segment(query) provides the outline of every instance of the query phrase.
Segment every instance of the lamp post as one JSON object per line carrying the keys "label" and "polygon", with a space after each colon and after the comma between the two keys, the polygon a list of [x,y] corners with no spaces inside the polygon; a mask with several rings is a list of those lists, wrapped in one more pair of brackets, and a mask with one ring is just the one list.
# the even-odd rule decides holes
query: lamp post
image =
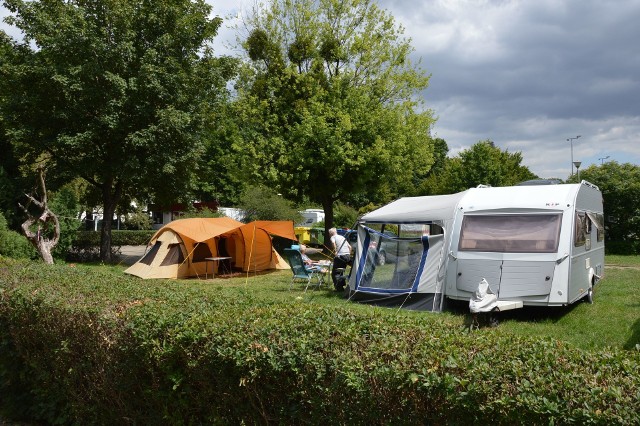
{"label": "lamp post", "polygon": [[576,161],[571,164],[575,165],[577,172],[578,183],[580,183],[580,179],[579,168],[581,164],[581,161]]}
{"label": "lamp post", "polygon": [[604,163],[604,160],[608,159],[609,157],[610,159],[610,156],[607,156],[599,158],[600,162],[601,160],[601,165],[605,164]]}
{"label": "lamp post", "polygon": [[573,165],[575,164],[573,160],[573,140],[576,140],[580,138],[582,136],[580,135],[575,136],[577,137],[572,137],[565,139],[568,141],[570,141],[571,145],[571,165],[572,163],[571,170],[571,176],[573,176]]}

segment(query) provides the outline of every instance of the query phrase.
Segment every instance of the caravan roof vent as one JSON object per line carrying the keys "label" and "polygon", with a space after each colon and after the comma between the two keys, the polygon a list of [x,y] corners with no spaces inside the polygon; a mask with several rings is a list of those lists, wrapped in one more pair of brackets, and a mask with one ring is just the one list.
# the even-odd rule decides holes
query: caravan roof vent
{"label": "caravan roof vent", "polygon": [[515,186],[521,186],[540,185],[552,185],[561,184],[561,181],[557,179],[533,179],[516,184]]}

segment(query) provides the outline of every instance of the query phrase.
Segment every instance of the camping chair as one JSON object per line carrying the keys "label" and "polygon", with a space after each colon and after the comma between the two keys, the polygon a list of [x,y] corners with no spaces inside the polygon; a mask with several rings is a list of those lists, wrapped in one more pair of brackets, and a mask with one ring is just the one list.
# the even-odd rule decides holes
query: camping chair
{"label": "camping chair", "polygon": [[293,275],[290,285],[290,291],[293,287],[293,285],[296,280],[301,280],[306,281],[305,293],[313,278],[317,279],[317,287],[319,288],[322,283],[323,285],[323,277],[320,268],[316,267],[307,267],[304,263],[300,251],[295,249],[285,248],[284,253],[291,268]]}

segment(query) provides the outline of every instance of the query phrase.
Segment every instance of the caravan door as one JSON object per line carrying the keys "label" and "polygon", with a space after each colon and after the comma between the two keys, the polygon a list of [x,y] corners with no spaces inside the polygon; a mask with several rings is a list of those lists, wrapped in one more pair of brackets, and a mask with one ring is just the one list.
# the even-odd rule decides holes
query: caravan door
{"label": "caravan door", "polygon": [[554,212],[510,214],[481,214],[465,215],[461,229],[458,251],[456,286],[458,290],[473,292],[484,277],[493,291],[501,299],[514,299],[527,297],[546,298],[550,292],[556,264],[562,214]]}

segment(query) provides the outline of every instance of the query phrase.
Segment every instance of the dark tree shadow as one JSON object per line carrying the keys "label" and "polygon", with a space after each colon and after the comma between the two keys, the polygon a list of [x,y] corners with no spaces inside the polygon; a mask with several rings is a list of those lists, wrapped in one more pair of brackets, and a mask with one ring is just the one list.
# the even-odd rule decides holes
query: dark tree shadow
{"label": "dark tree shadow", "polygon": [[632,335],[630,338],[623,346],[624,349],[631,350],[636,349],[637,345],[640,345],[640,319],[639,319],[633,324],[632,329]]}

